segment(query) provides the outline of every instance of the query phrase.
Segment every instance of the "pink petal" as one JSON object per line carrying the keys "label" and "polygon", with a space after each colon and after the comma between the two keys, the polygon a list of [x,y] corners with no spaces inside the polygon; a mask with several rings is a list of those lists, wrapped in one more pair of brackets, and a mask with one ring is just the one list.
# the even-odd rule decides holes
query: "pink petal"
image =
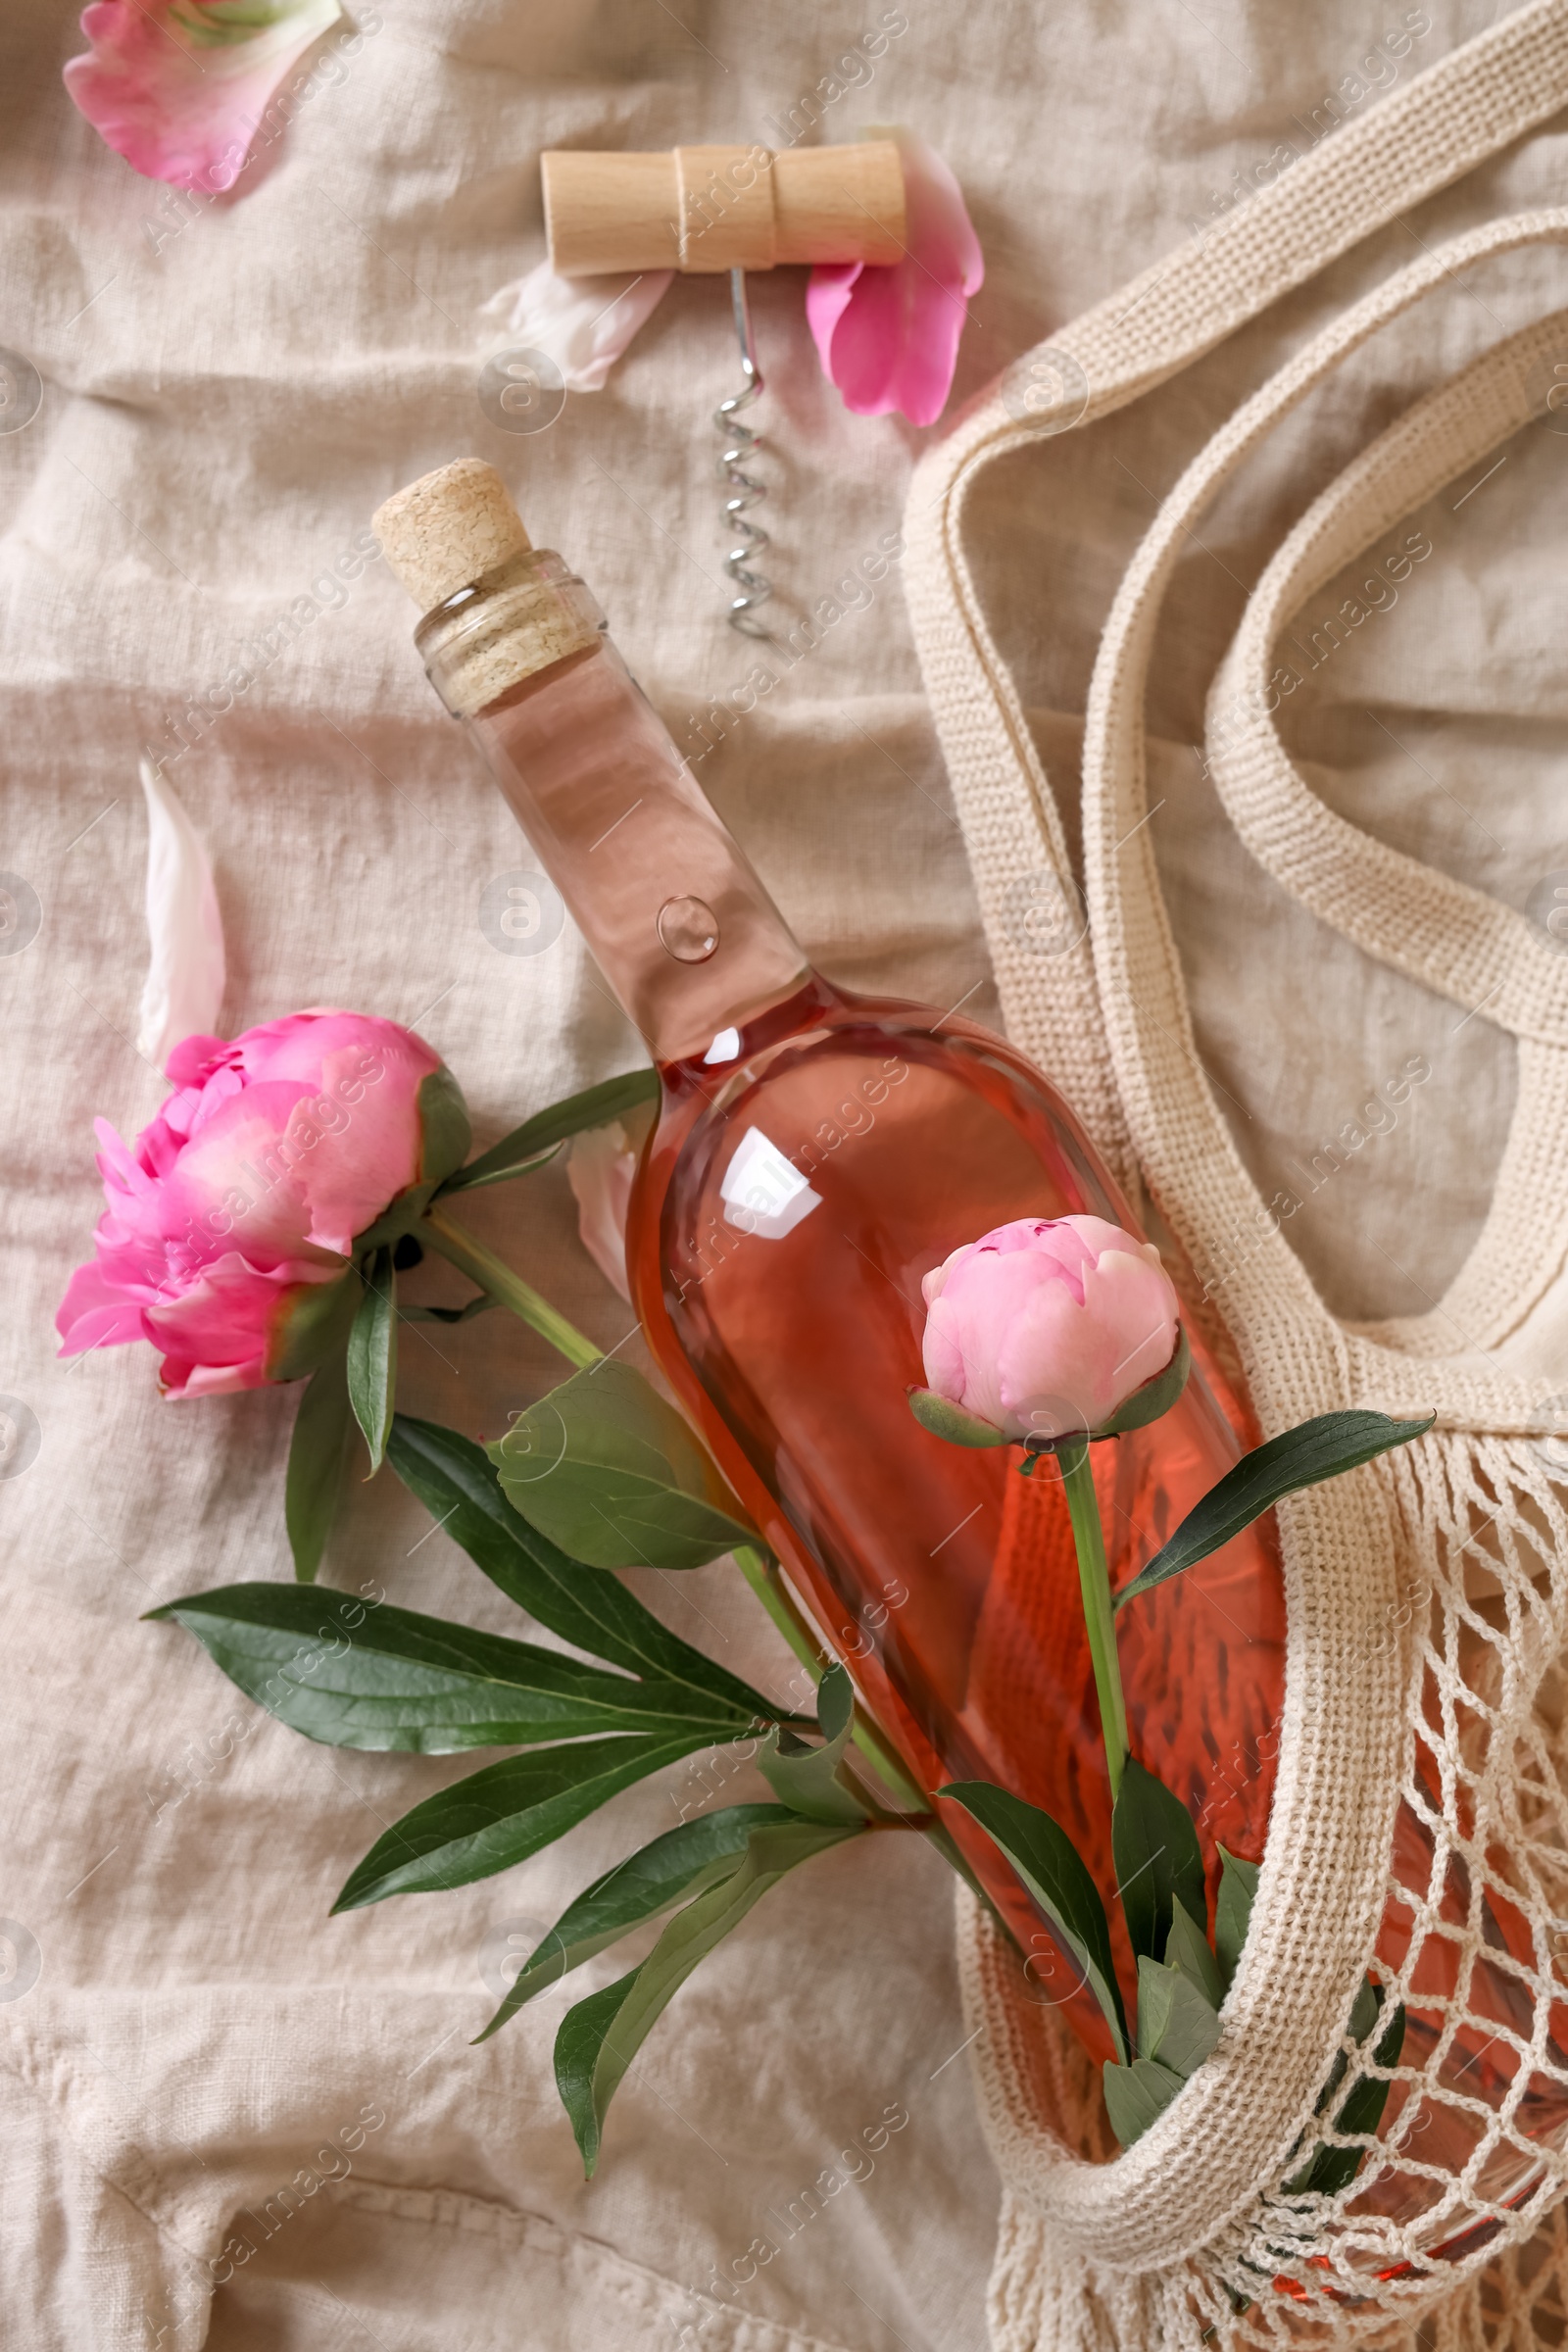
{"label": "pink petal", "polygon": [[[183,1295],[150,1307],[146,1313],[147,1334],[176,1365],[198,1365],[228,1371],[266,1363],[270,1344],[293,1304],[291,1293],[303,1285],[334,1280],[343,1272],[342,1264],[286,1263],[265,1271],[254,1266],[237,1250],[230,1250],[206,1268]],[[188,1374],[169,1384],[190,1389]],[[254,1386],[260,1382],[248,1378],[237,1385]]]}
{"label": "pink petal", "polygon": [[[1077,1303],[1058,1266],[1045,1257],[994,1250],[980,1244],[967,1255],[928,1313],[922,1347],[928,1384],[982,1418],[1004,1427],[1009,1415],[1004,1372],[1004,1350],[1025,1299],[1042,1287],[1054,1291],[1069,1305]],[[953,1388],[955,1356],[961,1365],[961,1388]]]}
{"label": "pink petal", "polygon": [[964,1402],[966,1386],[964,1356],[959,1335],[958,1317],[950,1309],[945,1312],[939,1299],[933,1304],[925,1326],[922,1346],[924,1370],[927,1384],[937,1395],[956,1403]]}
{"label": "pink petal", "polygon": [[[296,1113],[295,1135],[319,1134],[320,1143],[300,1152],[296,1165],[311,1213],[311,1243],[348,1254],[354,1236],[372,1223],[394,1197],[417,1178],[422,1132],[417,1100],[420,1082],[441,1063],[420,1038],[394,1023],[356,1014],[305,1015],[248,1035],[247,1053],[272,1083],[296,1076],[310,1080],[312,1101]],[[254,1079],[241,1101],[255,1097]]]}
{"label": "pink petal", "polygon": [[267,1265],[318,1249],[347,1254],[353,1241],[417,1175],[421,1135],[418,1085],[441,1064],[424,1041],[395,1023],[345,1011],[294,1014],[248,1031],[233,1043],[242,1070],[220,1070],[206,1091],[216,1103],[209,1116],[206,1099],[191,1123],[190,1138],[164,1183],[161,1232],[172,1241],[180,1236],[221,1248],[229,1235],[254,1264]]}
{"label": "pink petal", "polygon": [[[235,1050],[233,1046],[215,1036],[189,1035],[172,1050],[167,1063],[166,1074],[173,1085],[181,1089],[197,1089]],[[163,1114],[168,1115],[170,1104],[166,1102]]]}
{"label": "pink petal", "polygon": [[1107,1339],[1102,1419],[1137,1389],[1169,1365],[1177,1345],[1178,1301],[1164,1269],[1141,1249],[1133,1255],[1124,1250],[1105,1250],[1085,1279],[1085,1309],[1097,1318]]}
{"label": "pink petal", "polygon": [[866,268],[863,263],[821,264],[813,268],[808,285],[806,303],[808,321],[815,341],[823,369],[833,381],[831,349],[834,332],[850,302],[855,287]]}
{"label": "pink petal", "polygon": [[137,1049],[160,1068],[166,1068],[175,1046],[194,1038],[203,1047],[213,1042],[205,1036],[217,1019],[225,988],[224,941],[210,861],[195,828],[167,781],[144,758],[139,766],[149,824],[145,902],[150,948],[149,968],[142,992]]}
{"label": "pink petal", "polygon": [[74,1355],[99,1347],[123,1345],[144,1338],[143,1299],[149,1301],[157,1295],[152,1285],[142,1286],[140,1297],[107,1271],[96,1258],[74,1270],[55,1319],[61,1342],[60,1356]]}
{"label": "pink petal", "polygon": [[906,130],[893,130],[903,154],[906,201],[906,256],[897,266],[833,265],[815,269],[808,292],[808,317],[824,368],[854,414],[878,415],[900,410],[914,425],[932,424],[941,414],[950,392],[969,296],[983,283],[984,261],[957,183],[937,152]]}
{"label": "pink petal", "polygon": [[522,278],[502,288],[482,306],[480,316],[497,319],[515,343],[540,351],[560,368],[566,391],[595,392],[603,388],[610,371],[666,292],[674,273],[670,270],[571,279],[560,277],[546,261]]}
{"label": "pink petal", "polygon": [[1065,1283],[1049,1281],[1032,1289],[1023,1298],[999,1347],[997,1368],[1004,1414],[1015,1429],[1047,1436],[1095,1426],[1111,1408],[1100,1406],[1109,1351],[1103,1335]]}
{"label": "pink petal", "polygon": [[300,1171],[309,1154],[303,1139],[312,1129],[290,1125],[309,1089],[302,1081],[281,1081],[251,1086],[228,1100],[187,1144],[161,1188],[158,1228],[167,1242],[186,1246],[199,1260],[214,1260],[237,1247],[252,1265],[266,1269],[303,1253],[313,1238],[311,1206]]}
{"label": "pink petal", "polygon": [[269,1385],[265,1356],[257,1356],[245,1362],[222,1366],[213,1366],[166,1357],[160,1373],[160,1384],[166,1396],[174,1399],[249,1391]]}
{"label": "pink petal", "polygon": [[232,187],[276,86],[297,59],[342,14],[339,0],[274,0],[274,20],[253,29],[202,8],[170,0],[96,0],[82,13],[81,29],[93,46],[63,69],[72,100],[108,144],[143,175],[212,194]]}

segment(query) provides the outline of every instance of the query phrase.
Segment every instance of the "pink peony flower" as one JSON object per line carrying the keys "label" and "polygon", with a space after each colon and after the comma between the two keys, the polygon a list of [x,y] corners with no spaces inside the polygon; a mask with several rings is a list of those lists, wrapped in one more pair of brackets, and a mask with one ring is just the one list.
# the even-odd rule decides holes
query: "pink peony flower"
{"label": "pink peony flower", "polygon": [[411,1187],[430,1187],[458,1165],[468,1148],[467,1119],[456,1082],[426,1043],[393,1022],[342,1011],[313,1009],[250,1029],[229,1044],[204,1036],[189,1037],[169,1058],[174,1090],[130,1150],[105,1120],[96,1122],[107,1207],[95,1233],[96,1257],[74,1274],[56,1320],[65,1355],[147,1338],[164,1351],[161,1383],[170,1395],[190,1396],[249,1389],[308,1372],[340,1338],[359,1292],[351,1263],[357,1240]]}
{"label": "pink peony flower", "polygon": [[143,175],[213,195],[233,186],[276,86],[297,59],[341,16],[340,0],[93,0],[80,21],[92,48],[66,64],[64,76],[69,95],[105,142]]}
{"label": "pink peony flower", "polygon": [[1179,1346],[1179,1301],[1154,1249],[1097,1216],[1072,1216],[1056,1220],[1015,1220],[956,1250],[925,1278],[924,1368],[932,1392],[1014,1440],[1098,1430],[1139,1389],[1170,1366]]}
{"label": "pink peony flower", "polygon": [[900,410],[914,425],[932,424],[941,414],[950,392],[969,296],[979,290],[985,273],[981,251],[955,175],[934,149],[904,128],[876,133],[897,138],[903,155],[906,208],[906,258],[891,268],[856,263],[815,267],[807,293],[807,315],[824,369],[855,414],[878,415]]}

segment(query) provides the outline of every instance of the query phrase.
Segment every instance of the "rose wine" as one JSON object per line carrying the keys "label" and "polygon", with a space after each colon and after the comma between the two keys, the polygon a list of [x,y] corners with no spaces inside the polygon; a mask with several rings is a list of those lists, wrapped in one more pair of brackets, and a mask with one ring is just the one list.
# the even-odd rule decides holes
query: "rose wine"
{"label": "rose wine", "polygon": [[[1109,1895],[1109,1796],[1070,1524],[1054,1462],[1024,1480],[1019,1449],[976,1451],[944,1444],[914,1422],[906,1392],[921,1381],[922,1277],[959,1244],[1012,1218],[1089,1213],[1138,1231],[1129,1208],[1060,1099],[1023,1058],[982,1029],[911,1004],[841,993],[813,975],[795,995],[723,1037],[724,1054],[663,1063],[663,1106],[634,1192],[631,1232],[634,1296],[655,1357],[921,1787],[985,1778],[1048,1809],[1068,1831]],[[1283,1595],[1268,1531],[1257,1529],[1128,1611],[1120,1642],[1133,1750],[1190,1805],[1216,1872],[1216,1848],[1262,1854],[1283,1666]],[[1175,1409],[1155,1424],[1092,1449],[1113,1580],[1132,1576],[1239,1454],[1240,1443],[1200,1368]],[[945,1822],[1045,1983],[1066,1995],[1073,2021],[1099,2056],[1110,2054],[1102,2021],[990,1843],[960,1808],[944,1804]]]}

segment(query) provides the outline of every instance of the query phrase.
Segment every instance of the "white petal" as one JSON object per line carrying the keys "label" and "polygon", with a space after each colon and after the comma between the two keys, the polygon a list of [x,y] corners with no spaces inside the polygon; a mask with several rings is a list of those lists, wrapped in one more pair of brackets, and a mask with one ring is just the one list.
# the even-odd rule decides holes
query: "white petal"
{"label": "white petal", "polygon": [[624,1299],[630,1302],[625,1254],[625,1227],[638,1152],[619,1122],[579,1134],[573,1139],[567,1161],[567,1178],[578,1204],[578,1229],[582,1244],[606,1277]]}
{"label": "white petal", "polygon": [[481,308],[481,316],[497,319],[519,344],[541,352],[558,366],[567,391],[584,392],[602,390],[610,371],[662,298],[673,277],[672,270],[569,279],[559,276],[546,261],[521,279],[505,286]]}
{"label": "white petal", "polygon": [[166,779],[144,759],[139,765],[149,823],[145,904],[150,947],[149,967],[141,998],[138,1051],[163,1069],[172,1049],[189,1035],[213,1033],[225,988],[224,942],[210,861],[193,826]]}

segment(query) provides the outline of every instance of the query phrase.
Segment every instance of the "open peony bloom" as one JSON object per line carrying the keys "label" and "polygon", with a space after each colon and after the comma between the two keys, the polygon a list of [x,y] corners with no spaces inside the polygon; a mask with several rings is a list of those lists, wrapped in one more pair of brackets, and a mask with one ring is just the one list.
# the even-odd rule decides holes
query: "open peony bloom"
{"label": "open peony bloom", "polygon": [[855,414],[879,415],[899,410],[916,426],[937,420],[950,392],[969,296],[979,290],[985,274],[981,250],[955,175],[934,149],[905,129],[895,128],[875,134],[897,138],[903,158],[906,208],[906,250],[903,261],[891,268],[857,263],[814,268],[807,293],[808,318],[824,369]]}
{"label": "open peony bloom", "polygon": [[213,195],[233,186],[276,86],[294,63],[341,15],[339,0],[94,0],[80,20],[91,49],[66,64],[64,77],[70,97],[107,143],[144,176]]}
{"label": "open peony bloom", "polygon": [[1153,1247],[1098,1217],[1077,1215],[1052,1221],[1024,1219],[1011,1222],[956,1250],[923,1280],[927,1313],[922,1349],[927,1380],[934,1395],[1013,1440],[1100,1430],[1138,1390],[1170,1367],[1180,1345],[1178,1298]]}
{"label": "open peony bloom", "polygon": [[107,1208],[95,1232],[96,1257],[74,1274],[57,1318],[64,1355],[146,1338],[163,1350],[165,1393],[187,1396],[248,1389],[308,1373],[342,1338],[360,1292],[352,1261],[357,1240],[413,1187],[430,1188],[460,1163],[468,1146],[468,1121],[457,1084],[425,1042],[393,1022],[348,1012],[315,1009],[252,1028],[231,1043],[191,1036],[169,1058],[174,1090],[130,1149],[104,1120],[96,1123]]}

